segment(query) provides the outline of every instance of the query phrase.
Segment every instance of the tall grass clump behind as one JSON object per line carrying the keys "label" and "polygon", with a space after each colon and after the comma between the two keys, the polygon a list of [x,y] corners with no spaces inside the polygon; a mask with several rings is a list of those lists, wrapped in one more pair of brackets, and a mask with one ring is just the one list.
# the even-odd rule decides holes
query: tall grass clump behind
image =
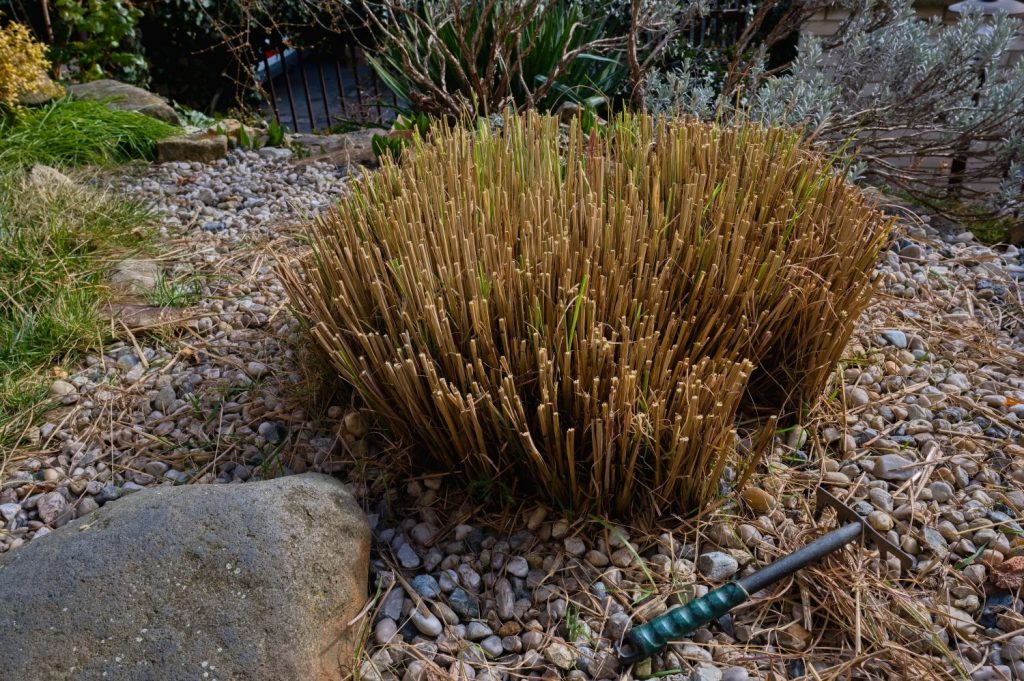
{"label": "tall grass clump behind", "polygon": [[110,110],[102,102],[62,99],[40,108],[24,109],[7,118],[0,117],[0,166],[26,167],[37,164],[61,167],[74,167],[86,165],[107,166],[133,160],[149,160],[153,158],[157,140],[176,134],[178,128],[136,112]]}
{"label": "tall grass clump behind", "polygon": [[[872,268],[891,225],[822,158],[806,150],[787,132],[750,126],[723,128],[696,122],[623,115],[600,130],[584,133],[576,123],[566,131],[552,117],[510,116],[501,132],[446,130],[415,146],[400,164],[385,163],[380,172],[357,184],[335,211],[315,223],[314,248],[301,273],[285,272],[290,295],[339,374],[407,441],[419,444],[417,463],[463,472],[472,479],[499,482],[518,493],[538,491],[570,509],[620,513],[690,511],[720,494],[723,471],[749,471],[780,416],[792,415],[819,396],[871,293]],[[737,420],[742,416],[758,422],[742,455],[738,450]]]}

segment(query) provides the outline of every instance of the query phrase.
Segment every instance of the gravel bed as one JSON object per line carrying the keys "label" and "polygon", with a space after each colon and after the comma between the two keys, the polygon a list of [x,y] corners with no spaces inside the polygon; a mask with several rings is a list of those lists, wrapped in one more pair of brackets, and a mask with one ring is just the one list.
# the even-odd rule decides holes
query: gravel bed
{"label": "gravel bed", "polygon": [[[162,265],[174,279],[194,277],[201,282],[184,330],[137,335],[88,358],[82,369],[53,383],[56,407],[31,436],[38,453],[9,462],[0,494],[0,552],[8,551],[125,493],[155,484],[232,483],[310,469],[348,474],[368,510],[376,538],[371,580],[380,590],[364,621],[369,641],[360,660],[359,677],[371,680],[559,678],[576,679],[660,678],[698,681],[805,678],[927,678],[1024,679],[1024,603],[1017,597],[1024,577],[1024,458],[1020,422],[1024,415],[1024,307],[1021,295],[1024,261],[1016,248],[996,250],[974,242],[969,233],[938,233],[924,217],[910,215],[879,267],[880,289],[876,302],[861,319],[825,403],[800,427],[781,434],[754,487],[699,519],[661,518],[659,531],[643,531],[587,519],[570,524],[549,508],[526,506],[498,516],[485,508],[486,493],[466,493],[463,481],[428,476],[398,483],[374,465],[351,466],[384,445],[369,434],[367,415],[335,405],[310,414],[303,337],[289,313],[274,267],[303,247],[299,224],[344,192],[348,170],[236,152],[211,167],[167,164],[117,178],[116,187],[162,211],[170,253]],[[872,552],[852,547],[794,579],[755,595],[752,604],[633,669],[620,669],[613,648],[626,628],[792,550],[818,535],[809,499],[819,481],[868,517],[870,523],[918,559],[907,575]]]}

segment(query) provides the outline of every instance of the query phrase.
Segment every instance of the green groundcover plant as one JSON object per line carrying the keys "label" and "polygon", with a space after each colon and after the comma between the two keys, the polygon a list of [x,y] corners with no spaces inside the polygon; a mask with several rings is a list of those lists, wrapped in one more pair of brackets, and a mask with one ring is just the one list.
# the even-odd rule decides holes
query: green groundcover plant
{"label": "green groundcover plant", "polygon": [[85,165],[106,166],[138,159],[152,159],[157,140],[177,133],[177,128],[147,116],[130,111],[112,111],[101,102],[74,100],[64,98],[39,108],[22,109],[5,118],[0,118],[0,166],[17,166],[26,167],[37,163],[58,167],[73,167]]}

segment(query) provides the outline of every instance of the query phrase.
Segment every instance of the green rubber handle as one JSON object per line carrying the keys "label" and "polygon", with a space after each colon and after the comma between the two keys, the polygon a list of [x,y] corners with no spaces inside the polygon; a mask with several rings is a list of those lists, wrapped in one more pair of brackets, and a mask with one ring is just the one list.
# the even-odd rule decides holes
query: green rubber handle
{"label": "green rubber handle", "polygon": [[627,635],[637,659],[643,659],[651,656],[663,648],[668,642],[686,637],[704,625],[722,616],[747,599],[748,595],[737,582],[731,582],[683,605],[672,609],[642,625],[633,628]]}

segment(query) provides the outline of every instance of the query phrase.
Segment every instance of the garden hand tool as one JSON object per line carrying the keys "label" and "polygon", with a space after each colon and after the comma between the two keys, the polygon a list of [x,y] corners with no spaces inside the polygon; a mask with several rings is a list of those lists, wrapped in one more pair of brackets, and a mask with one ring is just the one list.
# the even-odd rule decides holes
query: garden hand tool
{"label": "garden hand tool", "polygon": [[859,538],[872,542],[884,557],[891,554],[898,559],[904,571],[914,566],[914,559],[869,525],[864,518],[820,486],[816,495],[816,519],[827,506],[835,509],[840,526],[800,549],[739,580],[731,582],[630,630],[619,650],[621,661],[627,664],[650,657],[665,647],[668,643],[685,637],[704,625],[722,616],[748,599],[750,595],[788,576]]}

